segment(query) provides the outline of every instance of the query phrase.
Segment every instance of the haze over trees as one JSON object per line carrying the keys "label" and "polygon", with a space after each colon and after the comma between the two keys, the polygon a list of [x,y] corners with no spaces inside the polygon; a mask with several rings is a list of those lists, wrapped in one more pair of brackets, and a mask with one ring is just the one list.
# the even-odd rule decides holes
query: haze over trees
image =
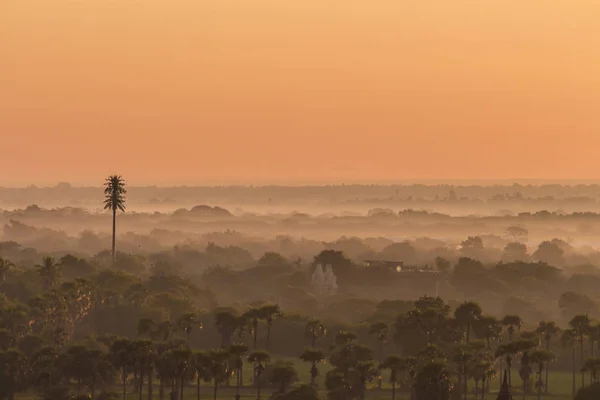
{"label": "haze over trees", "polygon": [[[120,216],[116,231],[116,213],[125,209],[125,183],[119,176],[110,176],[105,185],[105,211],[81,207],[47,208],[33,205],[0,213],[4,226],[0,244],[0,398],[25,396],[65,399],[79,395],[105,399],[110,397],[162,399],[255,397],[259,398],[404,399],[493,398],[500,385],[498,377],[506,368],[514,396],[587,396],[599,381],[598,349],[600,318],[600,252],[588,241],[595,214],[540,212],[512,215],[451,216],[431,211],[376,209],[353,215],[310,213],[310,206],[290,213],[273,211],[250,213],[217,205],[199,205],[173,211],[134,211]],[[330,269],[336,280],[335,290],[324,292],[315,286],[313,275],[317,269]],[[458,193],[447,202],[463,201]]]}

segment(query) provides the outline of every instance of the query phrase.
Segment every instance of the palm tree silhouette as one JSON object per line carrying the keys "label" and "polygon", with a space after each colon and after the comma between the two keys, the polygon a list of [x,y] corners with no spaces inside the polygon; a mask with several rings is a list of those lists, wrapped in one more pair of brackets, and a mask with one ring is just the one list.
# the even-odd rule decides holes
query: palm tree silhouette
{"label": "palm tree silhouette", "polygon": [[60,264],[56,263],[54,257],[44,257],[41,265],[36,266],[38,273],[43,280],[45,289],[49,290],[54,288],[60,275]]}
{"label": "palm tree silhouette", "polygon": [[114,262],[116,253],[116,214],[117,210],[125,212],[125,196],[127,192],[125,188],[125,181],[120,175],[111,175],[106,179],[104,192],[105,196],[104,205],[104,210],[111,210],[113,215],[112,240],[112,256]]}

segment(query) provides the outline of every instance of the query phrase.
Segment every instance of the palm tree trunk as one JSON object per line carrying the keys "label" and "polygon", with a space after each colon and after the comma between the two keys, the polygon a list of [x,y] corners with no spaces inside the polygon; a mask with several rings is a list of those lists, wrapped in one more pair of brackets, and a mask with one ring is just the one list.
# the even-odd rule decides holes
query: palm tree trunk
{"label": "palm tree trunk", "polygon": [[383,354],[383,343],[384,342],[380,341],[379,346],[379,359],[378,378],[378,389],[382,390],[382,374]]}
{"label": "palm tree trunk", "polygon": [[180,400],[183,400],[184,398],[184,382],[185,372],[186,371],[182,372],[180,382]]}
{"label": "palm tree trunk", "polygon": [[269,321],[267,328],[266,346],[265,348],[267,352],[268,351],[269,351],[270,338],[271,332],[271,327],[272,323],[270,322]]}
{"label": "palm tree trunk", "polygon": [[[548,390],[549,385],[548,380],[549,373],[548,370],[549,366],[549,362],[546,362],[545,369],[545,380],[544,384],[545,388],[545,392],[547,395],[549,388]],[[550,352],[549,351],[549,340],[547,340],[546,343],[546,351]]]}
{"label": "palm tree trunk", "polygon": [[575,396],[576,390],[576,360],[575,353],[576,355],[575,345],[573,345],[572,354],[572,376],[573,374],[572,381],[572,395]]}
{"label": "palm tree trunk", "polygon": [[200,400],[200,384],[201,384],[200,380],[200,376],[198,374],[197,381],[197,400]]}
{"label": "palm tree trunk", "polygon": [[92,379],[91,384],[91,388],[90,386],[91,392],[91,400],[95,400],[95,384],[96,382],[95,375]]}
{"label": "palm tree trunk", "polygon": [[[541,393],[542,387],[541,383],[543,382],[538,382],[537,399],[540,400],[541,398]],[[540,376],[539,380],[541,381],[541,372],[540,370],[539,376]]]}
{"label": "palm tree trunk", "polygon": [[585,387],[585,372],[583,371],[583,367],[585,362],[584,360],[583,335],[582,335],[580,340],[581,348],[581,366],[582,370],[581,372],[582,384],[582,388]]}
{"label": "palm tree trunk", "polygon": [[316,389],[315,380],[315,375],[313,371],[315,371],[316,367],[316,363],[314,362],[312,363],[311,372],[311,387],[314,389]]}
{"label": "palm tree trunk", "polygon": [[243,368],[238,368],[236,372],[236,400],[238,400],[240,399],[240,395],[241,377],[241,369]]}
{"label": "palm tree trunk", "polygon": [[126,373],[126,369],[127,368],[123,367],[122,375],[123,391],[122,396],[123,394],[123,400],[126,400],[126,377],[127,377]]}
{"label": "palm tree trunk", "polygon": [[162,377],[160,377],[159,380],[159,400],[164,400],[164,381]]}
{"label": "palm tree trunk", "polygon": [[139,400],[143,400],[143,391],[144,379],[143,368],[140,367],[139,380]]}
{"label": "palm tree trunk", "polygon": [[257,343],[258,325],[258,320],[254,320],[253,325],[254,330],[253,341],[253,349],[256,350],[257,350]]}
{"label": "palm tree trunk", "polygon": [[395,381],[392,381],[392,400],[395,400],[396,398],[396,386]]}
{"label": "palm tree trunk", "polygon": [[148,400],[153,400],[153,374],[154,372],[153,367],[150,367],[148,371]]}
{"label": "palm tree trunk", "polygon": [[112,257],[114,263],[116,256],[116,207],[111,208],[113,212],[112,231]]}
{"label": "palm tree trunk", "polygon": [[526,396],[526,380],[523,380],[523,388],[522,399],[525,400]]}
{"label": "palm tree trunk", "polygon": [[477,380],[475,380],[474,395],[476,396],[474,396],[477,400],[478,395],[479,381]]}
{"label": "palm tree trunk", "polygon": [[213,400],[217,400],[218,384],[216,380],[215,380],[213,396]]}
{"label": "palm tree trunk", "polygon": [[261,396],[261,385],[260,378],[258,378],[257,381],[258,381],[257,388],[257,400],[260,400]]}

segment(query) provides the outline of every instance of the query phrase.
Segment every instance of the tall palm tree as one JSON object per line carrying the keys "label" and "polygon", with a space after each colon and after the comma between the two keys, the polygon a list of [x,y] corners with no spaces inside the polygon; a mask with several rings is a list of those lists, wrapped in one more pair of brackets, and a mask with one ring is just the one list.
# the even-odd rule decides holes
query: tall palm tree
{"label": "tall palm tree", "polygon": [[123,400],[127,400],[126,397],[126,386],[128,374],[128,368],[132,365],[133,353],[132,343],[127,339],[119,339],[112,343],[110,350],[112,361],[114,366],[121,369],[121,376],[123,388],[122,397],[123,395]]}
{"label": "tall palm tree", "polygon": [[[143,400],[144,375],[146,374],[150,375],[151,366],[154,361],[154,350],[155,352],[154,344],[148,340],[137,340],[132,343],[133,360],[139,374],[139,381],[137,382],[139,386],[139,400]],[[152,380],[150,376],[148,380]]]}
{"label": "tall palm tree", "polygon": [[125,203],[126,199],[125,196],[127,192],[124,179],[118,175],[111,175],[106,179],[104,193],[105,197],[104,204],[104,209],[112,211],[113,220],[112,227],[112,257],[114,262],[116,255],[116,216],[117,210],[124,212],[125,210]]}
{"label": "tall palm tree", "polygon": [[283,315],[279,306],[275,304],[270,304],[264,306],[259,309],[259,313],[262,320],[266,321],[267,325],[267,333],[265,349],[268,351],[269,347],[271,332],[272,325],[274,320],[282,317]]}
{"label": "tall palm tree", "polygon": [[576,340],[577,340],[576,333],[571,329],[567,329],[562,332],[561,339],[561,343],[563,347],[571,347],[572,351],[572,396],[575,396],[576,390]]}
{"label": "tall palm tree", "polygon": [[323,352],[319,349],[313,348],[306,348],[302,354],[299,358],[304,362],[311,364],[310,374],[311,376],[311,380],[310,384],[312,388],[316,388],[316,378],[318,375],[318,370],[316,365],[324,360],[324,356]]}
{"label": "tall palm tree", "polygon": [[226,381],[229,375],[229,367],[228,363],[230,356],[228,350],[220,348],[221,349],[215,349],[210,351],[208,355],[209,365],[209,372],[214,384],[213,395],[213,399],[217,400],[218,388],[220,384]]}
{"label": "tall palm tree", "polygon": [[248,358],[248,362],[255,364],[255,372],[254,374],[256,378],[257,386],[257,400],[260,400],[261,392],[261,376],[267,365],[270,360],[270,356],[267,352],[263,351],[256,351],[251,353]]}
{"label": "tall palm tree", "polygon": [[379,322],[371,325],[369,330],[369,334],[375,336],[378,342],[379,346],[379,353],[378,380],[378,389],[382,389],[382,374],[383,352],[383,347],[385,342],[387,342],[389,334],[389,328],[387,324],[383,322]]}
{"label": "tall palm tree", "polygon": [[53,257],[44,257],[41,264],[36,266],[38,273],[43,280],[44,284],[44,288],[47,290],[53,289],[55,287],[60,276],[60,264],[56,262]]}
{"label": "tall palm tree", "polygon": [[239,325],[238,322],[238,318],[235,314],[233,310],[227,309],[220,309],[215,314],[215,323],[218,331],[221,337],[221,348],[228,348],[231,343],[231,339]]}
{"label": "tall palm tree", "polygon": [[466,345],[469,345],[470,339],[470,334],[471,328],[482,316],[482,309],[477,303],[473,302],[464,302],[457,307],[454,314],[456,322],[461,325],[465,328],[466,336]]}
{"label": "tall palm tree", "polygon": [[260,308],[254,307],[245,312],[243,316],[244,320],[248,322],[248,327],[250,331],[253,335],[253,350],[257,350],[258,326],[263,317],[263,313],[262,313]]}
{"label": "tall palm tree", "polygon": [[576,315],[569,323],[569,325],[575,334],[578,339],[580,343],[581,357],[580,361],[581,371],[582,388],[585,387],[585,372],[583,371],[583,367],[585,362],[584,355],[584,337],[588,334],[591,325],[591,321],[588,315]]}
{"label": "tall palm tree", "polygon": [[[465,333],[466,345],[468,346],[470,342],[470,336],[471,328],[482,316],[482,310],[478,303],[472,302],[464,302],[457,307],[454,314],[456,322],[465,328],[466,334]],[[467,400],[467,379],[463,383],[464,387],[463,388],[464,399]]]}
{"label": "tall palm tree", "polygon": [[[546,351],[550,351],[550,341],[560,333],[560,329],[555,322],[551,321],[541,321],[538,326],[536,330],[537,333],[543,336],[546,345],[545,347]],[[545,383],[544,392],[548,394],[549,378],[548,380],[549,367],[547,362],[545,369]]]}
{"label": "tall palm tree", "polygon": [[0,256],[0,281],[5,282],[6,280],[7,274],[13,267],[14,269],[14,265],[10,260],[1,258]]}
{"label": "tall palm tree", "polygon": [[538,400],[540,400],[541,396],[542,387],[544,387],[544,383],[542,379],[542,373],[545,367],[551,362],[555,360],[554,354],[548,351],[544,350],[536,350],[531,355],[531,362],[538,365],[537,376],[538,378],[536,383],[537,393]]}
{"label": "tall palm tree", "polygon": [[193,365],[196,371],[197,400],[200,400],[200,395],[201,381],[209,382],[211,380],[210,369],[210,359],[208,355],[204,353],[200,352],[195,352],[193,360]]}
{"label": "tall palm tree", "polygon": [[523,382],[522,398],[525,400],[526,394],[527,383],[531,375],[532,371],[531,364],[530,366],[531,360],[528,351],[523,351],[520,364],[519,374]]}
{"label": "tall palm tree", "polygon": [[232,358],[232,365],[235,370],[236,376],[236,400],[239,400],[240,396],[240,388],[242,384],[242,377],[241,372],[243,368],[243,361],[248,351],[248,347],[243,344],[233,344],[229,349],[229,353]]}
{"label": "tall palm tree", "polygon": [[388,356],[385,360],[381,366],[385,369],[390,369],[390,382],[392,385],[392,400],[396,400],[396,384],[399,380],[400,376],[398,375],[404,370],[406,370],[407,366],[406,361],[396,356]]}
{"label": "tall palm tree", "polygon": [[312,348],[316,348],[316,344],[317,340],[321,339],[326,335],[327,331],[324,325],[318,319],[312,319],[308,321],[306,327],[306,331],[305,335],[306,339],[310,339]]}

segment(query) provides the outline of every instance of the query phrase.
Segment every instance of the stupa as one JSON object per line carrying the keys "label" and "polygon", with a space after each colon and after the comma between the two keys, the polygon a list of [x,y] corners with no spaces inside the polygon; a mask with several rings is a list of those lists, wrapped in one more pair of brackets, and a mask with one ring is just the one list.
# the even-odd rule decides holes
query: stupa
{"label": "stupa", "polygon": [[504,373],[503,382],[501,388],[497,397],[497,400],[512,400],[512,397],[508,383],[507,375],[507,371],[505,369]]}
{"label": "stupa", "polygon": [[313,291],[319,294],[334,294],[337,290],[337,278],[333,272],[332,267],[329,265],[326,266],[324,272],[322,265],[317,265],[313,274],[311,278],[311,286]]}

